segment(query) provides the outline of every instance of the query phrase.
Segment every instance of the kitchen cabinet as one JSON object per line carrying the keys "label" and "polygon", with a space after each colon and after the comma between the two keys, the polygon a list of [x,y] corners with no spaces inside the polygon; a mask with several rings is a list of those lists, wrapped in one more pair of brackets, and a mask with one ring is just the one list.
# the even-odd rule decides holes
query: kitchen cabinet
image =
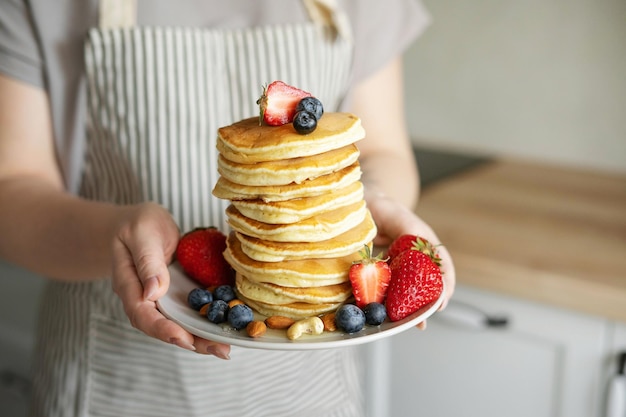
{"label": "kitchen cabinet", "polygon": [[[601,415],[604,391],[602,380],[602,369],[611,348],[607,343],[611,322],[602,318],[574,312],[460,285],[450,306],[430,319],[426,331],[409,331],[392,338],[390,352],[393,359],[389,378],[395,388],[390,391],[390,416],[468,417],[588,417]],[[485,322],[490,317],[497,325],[489,326]]]}
{"label": "kitchen cabinet", "polygon": [[611,327],[608,341],[609,347],[609,351],[605,363],[604,379],[606,390],[604,415],[607,417],[626,417],[626,324],[622,323],[614,323]]}

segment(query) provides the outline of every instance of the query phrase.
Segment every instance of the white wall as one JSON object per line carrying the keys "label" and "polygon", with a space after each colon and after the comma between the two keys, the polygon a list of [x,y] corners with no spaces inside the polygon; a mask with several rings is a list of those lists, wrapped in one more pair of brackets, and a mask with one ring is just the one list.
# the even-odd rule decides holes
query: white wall
{"label": "white wall", "polygon": [[418,143],[431,147],[458,149],[480,153],[535,158],[563,164],[626,172],[626,0],[536,0],[514,1],[486,0],[424,0],[433,18],[433,25],[408,49],[405,60],[407,115],[412,135]]}

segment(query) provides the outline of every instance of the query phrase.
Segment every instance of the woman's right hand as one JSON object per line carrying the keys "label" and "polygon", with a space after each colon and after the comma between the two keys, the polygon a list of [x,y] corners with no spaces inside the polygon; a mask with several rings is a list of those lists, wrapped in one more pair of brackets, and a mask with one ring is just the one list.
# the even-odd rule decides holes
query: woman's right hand
{"label": "woman's right hand", "polygon": [[162,207],[154,203],[145,203],[131,206],[124,210],[113,242],[112,255],[113,259],[112,274],[113,289],[122,301],[127,316],[134,327],[150,336],[198,353],[211,354],[223,359],[229,359],[230,345],[215,342],[194,336],[172,321],[163,316],[156,306],[156,301],[168,291],[170,280],[168,265],[172,261],[180,235],[179,230],[170,213]]}

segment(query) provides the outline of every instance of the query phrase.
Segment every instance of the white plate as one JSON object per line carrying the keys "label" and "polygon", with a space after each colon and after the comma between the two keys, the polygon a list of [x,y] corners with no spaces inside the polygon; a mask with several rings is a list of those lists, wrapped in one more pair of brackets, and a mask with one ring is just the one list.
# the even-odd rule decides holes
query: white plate
{"label": "white plate", "polygon": [[[287,339],[285,330],[276,330],[268,329],[264,336],[257,338],[250,338],[243,329],[238,331],[226,324],[218,325],[210,322],[187,305],[187,294],[199,285],[186,276],[176,262],[169,269],[171,277],[169,291],[157,303],[159,310],[167,317],[177,323],[192,334],[206,339],[237,346],[262,349],[277,350],[309,350],[335,348],[372,342],[384,338],[392,336],[415,326],[435,313],[443,301],[444,293],[438,299],[404,319],[396,322],[385,322],[379,326],[367,326],[358,333],[348,334],[339,331],[331,332],[325,332],[320,335],[305,335],[294,341]],[[263,319],[263,316],[258,316],[257,319]]]}

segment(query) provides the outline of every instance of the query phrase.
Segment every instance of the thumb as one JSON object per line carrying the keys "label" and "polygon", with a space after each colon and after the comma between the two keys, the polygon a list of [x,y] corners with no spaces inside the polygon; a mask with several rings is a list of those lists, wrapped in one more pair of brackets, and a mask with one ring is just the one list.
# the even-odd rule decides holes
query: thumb
{"label": "thumb", "polygon": [[146,300],[155,301],[163,296],[168,291],[170,280],[170,275],[167,265],[169,260],[164,253],[163,247],[151,238],[150,241],[138,242],[139,247],[136,251],[131,248],[129,248],[132,255],[137,275],[143,287],[143,298]]}
{"label": "thumb", "polygon": [[131,220],[119,231],[118,238],[125,248],[128,255],[128,267],[132,267],[135,277],[135,283],[138,279],[142,287],[140,291],[144,300],[156,301],[166,293],[169,287],[170,277],[167,265],[172,258],[176,249],[179,233],[178,229],[169,212],[155,204],[143,204],[136,207],[132,212]]}

